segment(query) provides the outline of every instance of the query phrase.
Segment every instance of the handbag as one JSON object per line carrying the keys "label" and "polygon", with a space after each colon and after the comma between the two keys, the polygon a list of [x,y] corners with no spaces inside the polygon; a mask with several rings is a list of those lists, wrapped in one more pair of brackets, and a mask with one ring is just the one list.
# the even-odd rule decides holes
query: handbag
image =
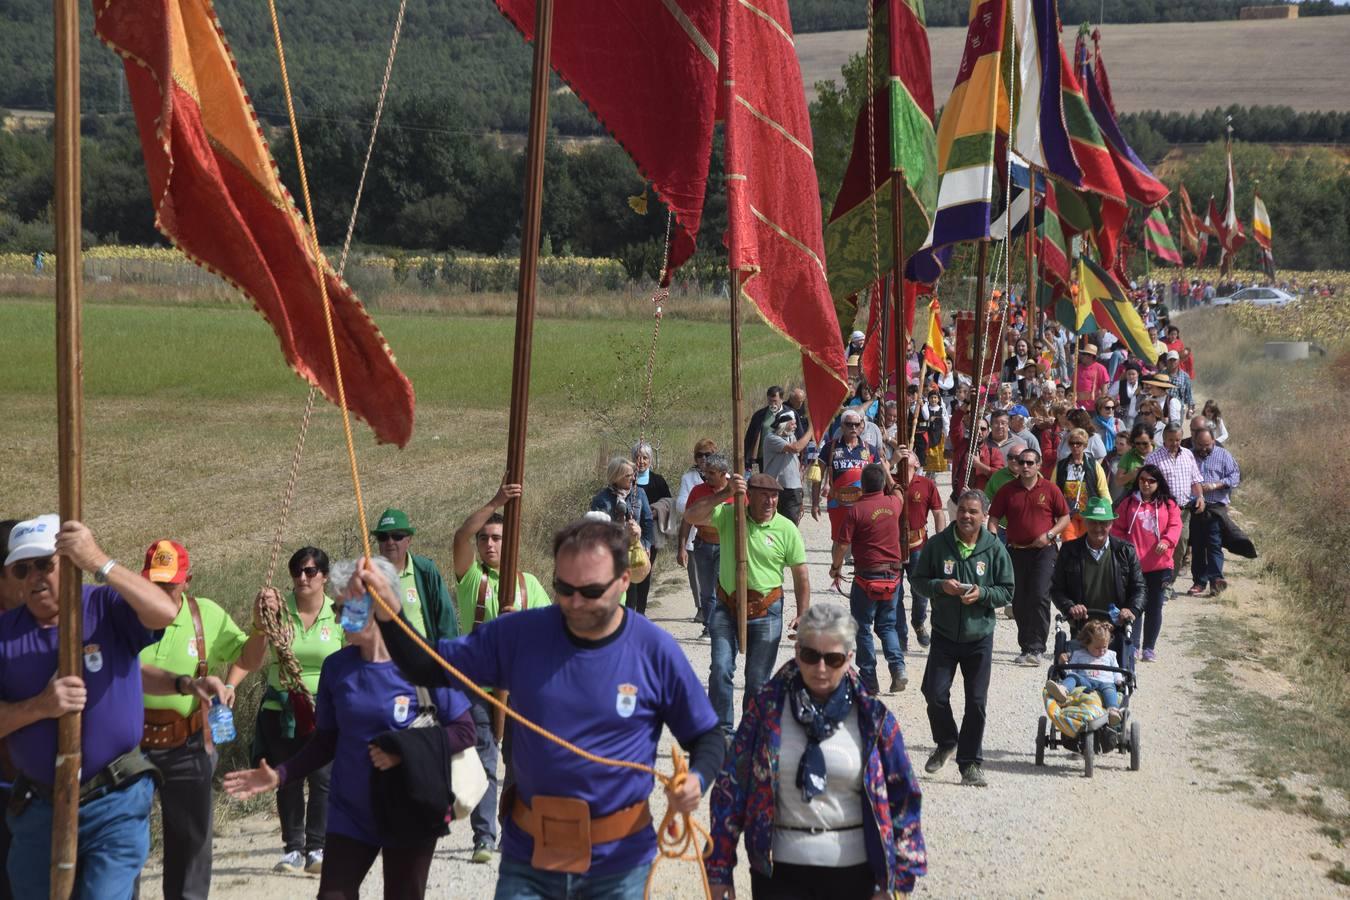
{"label": "handbag", "polygon": [[[475,747],[469,747],[452,755],[450,761],[450,774],[452,797],[452,819],[457,821],[468,818],[486,793],[488,786],[487,776]],[[408,728],[439,727],[436,708],[427,689],[417,685],[416,690],[419,712]]]}

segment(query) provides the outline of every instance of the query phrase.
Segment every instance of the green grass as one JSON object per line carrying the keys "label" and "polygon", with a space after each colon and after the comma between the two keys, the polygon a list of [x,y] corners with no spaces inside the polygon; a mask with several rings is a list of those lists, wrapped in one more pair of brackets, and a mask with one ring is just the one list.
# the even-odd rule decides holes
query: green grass
{"label": "green grass", "polygon": [[[84,516],[109,553],[135,566],[148,543],[166,535],[184,541],[193,557],[194,590],[234,610],[239,621],[263,579],[307,388],[285,365],[270,327],[252,310],[163,305],[91,304],[84,313]],[[367,428],[357,423],[357,450],[369,519],[389,504],[404,508],[419,528],[413,548],[449,570],[452,532],[466,515],[491,497],[504,470],[514,322],[511,318],[378,313],[376,318],[417,391],[417,425],[406,449],[376,445]],[[584,320],[542,319],[536,322],[521,559],[524,567],[547,578],[552,531],[583,512],[600,484],[605,458],[637,440],[651,320],[617,318]],[[0,517],[24,517],[57,507],[54,330],[51,303],[0,297],[0,406],[7,414],[0,449],[5,477]],[[659,448],[657,470],[677,484],[696,439],[705,435],[730,446],[729,329],[725,324],[668,317],[662,324],[647,439]],[[311,543],[337,559],[359,554],[361,543],[338,411],[320,400],[309,434],[290,522],[284,532],[279,584],[289,587],[283,564],[292,549]],[[768,384],[800,380],[800,359],[795,349],[757,320],[743,328],[743,377],[747,415]],[[240,693],[240,720],[247,730],[225,755],[223,770],[244,763],[257,679]]]}

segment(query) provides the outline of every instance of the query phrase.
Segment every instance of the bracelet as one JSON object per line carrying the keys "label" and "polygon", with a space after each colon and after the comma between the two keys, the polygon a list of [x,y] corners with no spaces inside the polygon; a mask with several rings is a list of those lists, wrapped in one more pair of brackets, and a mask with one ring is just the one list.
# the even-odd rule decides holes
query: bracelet
{"label": "bracelet", "polygon": [[117,564],[117,560],[110,558],[100,568],[93,573],[94,580],[99,584],[106,584],[108,574]]}

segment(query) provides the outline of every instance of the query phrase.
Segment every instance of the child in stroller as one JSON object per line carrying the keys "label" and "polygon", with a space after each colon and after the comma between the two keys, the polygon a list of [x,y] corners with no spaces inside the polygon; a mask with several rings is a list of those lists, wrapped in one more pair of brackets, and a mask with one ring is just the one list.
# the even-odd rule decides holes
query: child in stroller
{"label": "child in stroller", "polygon": [[1107,712],[1109,726],[1119,726],[1121,719],[1120,690],[1124,682],[1124,675],[1116,671],[1121,668],[1116,652],[1109,648],[1113,630],[1110,622],[1092,617],[1080,629],[1077,636],[1079,646],[1070,653],[1067,646],[1057,657],[1057,663],[1075,666],[1094,666],[1098,668],[1075,668],[1064,671],[1062,681],[1057,681],[1052,677],[1046,681],[1045,689],[1061,706],[1070,703],[1070,692],[1077,687],[1096,692]]}

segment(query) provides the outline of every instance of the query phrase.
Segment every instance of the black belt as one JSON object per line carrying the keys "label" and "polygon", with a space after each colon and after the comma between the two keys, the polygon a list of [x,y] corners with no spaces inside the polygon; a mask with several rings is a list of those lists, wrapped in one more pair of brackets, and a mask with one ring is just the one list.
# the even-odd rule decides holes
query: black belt
{"label": "black belt", "polygon": [[833,828],[816,826],[810,827],[794,826],[775,824],[774,829],[806,833],[815,835],[820,834],[836,832],[840,832],[859,829],[863,827],[862,823],[858,824]]}
{"label": "black belt", "polygon": [[[159,784],[160,778],[158,770],[138,748],[114,759],[106,767],[80,786],[79,801],[81,805],[123,788],[149,773]],[[26,795],[35,796],[49,803],[53,800],[53,786],[29,779],[26,775],[20,774],[15,781],[12,793],[14,797],[27,799]]]}

